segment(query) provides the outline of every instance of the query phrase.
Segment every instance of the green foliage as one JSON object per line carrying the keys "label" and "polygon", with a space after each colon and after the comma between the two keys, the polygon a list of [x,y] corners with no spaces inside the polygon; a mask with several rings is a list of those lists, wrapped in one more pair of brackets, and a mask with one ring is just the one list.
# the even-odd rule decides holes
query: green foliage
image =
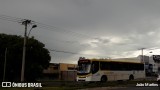
{"label": "green foliage", "polygon": [[[0,81],[2,81],[3,73],[4,64],[5,56],[5,50],[7,47],[7,53],[6,70],[6,79],[4,80],[11,81],[20,81],[21,72],[22,62],[22,58],[23,42],[23,38],[20,36],[12,35],[0,34],[0,78],[1,76]],[[28,81],[33,81],[37,79],[35,78],[39,78],[42,74],[42,71],[43,69],[48,67],[51,58],[49,54],[49,51],[46,49],[44,44],[33,38],[29,38],[27,39],[26,50],[26,54],[25,71],[25,80]]]}

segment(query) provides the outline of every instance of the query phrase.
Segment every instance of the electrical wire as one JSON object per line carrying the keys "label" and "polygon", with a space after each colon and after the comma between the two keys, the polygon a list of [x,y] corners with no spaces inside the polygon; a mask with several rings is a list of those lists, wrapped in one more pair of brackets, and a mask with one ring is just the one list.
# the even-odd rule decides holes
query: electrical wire
{"label": "electrical wire", "polygon": [[[39,27],[38,28],[48,29],[47,30],[55,31],[63,33],[67,34],[65,33],[71,34],[69,36],[80,37],[83,38],[81,37],[85,38],[83,37],[87,38],[85,37],[89,38],[93,38],[92,37],[87,35],[75,32],[68,30],[67,30],[53,26],[38,22],[32,21],[31,19],[31,24],[35,24]],[[15,22],[21,23],[25,20],[26,20],[28,19],[24,19],[10,16],[4,15],[0,15],[0,19],[3,20],[5,20]]]}
{"label": "electrical wire", "polygon": [[[71,36],[82,37],[93,38],[90,36],[82,34],[67,30],[62,29],[49,25],[38,22],[32,21],[31,19],[31,24],[35,24],[40,28],[48,29],[54,31],[52,30],[60,32],[65,33],[71,34]],[[28,20],[26,19],[18,18],[5,15],[0,15],[0,19],[3,20],[11,21],[14,22],[21,23],[25,20]],[[90,56],[94,56],[96,55],[91,55],[78,53],[66,51],[53,50],[49,50],[51,51],[65,53],[72,54],[85,55]]]}
{"label": "electrical wire", "polygon": [[68,30],[67,30],[53,26],[41,23],[37,22],[33,22],[40,28],[47,29],[53,31],[53,30],[57,32],[66,33],[64,34],[68,33],[70,37],[71,36],[84,38],[94,38],[92,37],[91,36],[79,33]]}
{"label": "electrical wire", "polygon": [[[74,37],[79,38],[81,37],[82,39],[82,37],[85,38],[83,37],[87,38],[85,37],[90,38],[92,37],[86,35],[74,32],[67,30],[62,29],[49,25],[38,22],[32,21],[31,19],[31,24],[35,24],[40,28],[41,28],[53,31],[53,30],[59,32],[63,33],[67,34],[66,33],[70,35],[66,35],[72,37],[73,39],[73,37],[76,38]],[[28,20],[26,19],[18,18],[10,16],[4,15],[0,15],[0,19],[14,22],[21,23],[25,20]],[[61,42],[66,43],[66,41],[59,40],[55,40]]]}
{"label": "electrical wire", "polygon": [[95,55],[87,54],[83,54],[74,52],[64,51],[62,51],[53,49],[49,51],[51,51],[61,53],[74,54],[81,55],[85,56],[83,55],[88,56],[92,56],[103,57],[107,57],[105,56]]}
{"label": "electrical wire", "polygon": [[13,17],[5,15],[0,15],[0,19],[3,20],[5,20],[15,22],[19,23],[24,19]]}

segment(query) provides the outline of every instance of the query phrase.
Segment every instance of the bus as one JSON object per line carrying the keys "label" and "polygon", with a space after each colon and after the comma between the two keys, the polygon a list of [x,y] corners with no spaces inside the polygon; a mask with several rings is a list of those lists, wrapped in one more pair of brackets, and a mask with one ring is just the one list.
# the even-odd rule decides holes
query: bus
{"label": "bus", "polygon": [[142,62],[133,62],[121,61],[117,61],[109,59],[90,59],[80,58],[78,61],[77,79],[77,81],[99,81],[103,82],[110,81],[127,80],[131,80],[141,78],[145,78],[145,74],[144,63]]}

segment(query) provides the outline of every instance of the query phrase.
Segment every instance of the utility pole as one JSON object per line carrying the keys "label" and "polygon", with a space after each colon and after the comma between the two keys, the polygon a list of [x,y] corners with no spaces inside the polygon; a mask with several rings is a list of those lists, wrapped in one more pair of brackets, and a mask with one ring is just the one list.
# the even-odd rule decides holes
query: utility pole
{"label": "utility pole", "polygon": [[146,48],[141,48],[142,52],[142,62],[144,62],[145,63],[144,59],[143,50]]}
{"label": "utility pole", "polygon": [[6,71],[5,73],[6,69],[6,65],[7,55],[7,47],[5,50],[5,57],[4,66],[3,79],[3,83],[5,80],[5,75]]}
{"label": "utility pole", "polygon": [[142,59],[141,57],[143,64],[144,62],[144,70],[145,76],[146,76],[145,63],[144,59],[143,50],[146,48],[141,48],[142,54]]}
{"label": "utility pole", "polygon": [[141,62],[145,62],[144,59],[143,50],[147,48],[141,48],[138,50],[141,50]]}
{"label": "utility pole", "polygon": [[31,24],[31,20],[26,20],[22,22],[22,25],[26,26],[25,27],[24,39],[23,50],[22,62],[21,75],[21,82],[24,82],[24,75],[25,67],[25,63],[26,49],[26,42],[27,38],[26,40],[27,36],[27,25],[30,24]]}

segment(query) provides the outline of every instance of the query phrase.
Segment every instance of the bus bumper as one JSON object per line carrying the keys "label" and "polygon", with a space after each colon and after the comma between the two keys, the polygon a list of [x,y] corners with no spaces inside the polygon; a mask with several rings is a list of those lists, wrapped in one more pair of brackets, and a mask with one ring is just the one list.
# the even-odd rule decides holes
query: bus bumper
{"label": "bus bumper", "polygon": [[88,77],[77,77],[77,81],[91,81],[91,77],[90,76]]}

